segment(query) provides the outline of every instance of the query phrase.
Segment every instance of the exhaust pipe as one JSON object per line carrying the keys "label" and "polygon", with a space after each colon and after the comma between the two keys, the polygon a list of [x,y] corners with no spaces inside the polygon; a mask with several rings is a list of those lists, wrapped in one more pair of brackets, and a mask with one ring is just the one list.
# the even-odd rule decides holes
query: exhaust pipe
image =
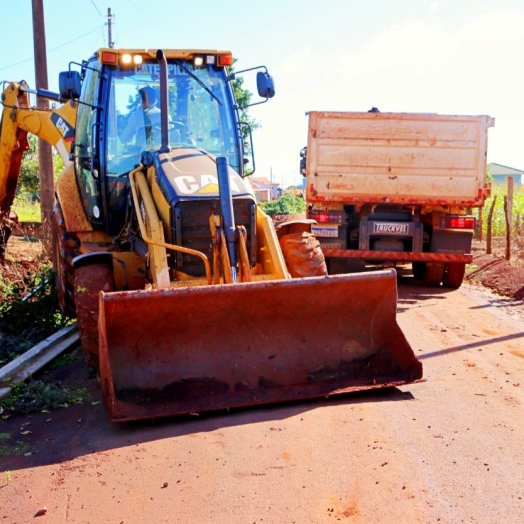
{"label": "exhaust pipe", "polygon": [[227,247],[233,278],[233,282],[237,283],[237,271],[236,273],[237,260],[236,247],[238,239],[238,233],[235,226],[233,206],[233,202],[229,178],[228,163],[227,157],[217,157],[216,161],[219,186],[220,204]]}
{"label": "exhaust pipe", "polygon": [[166,58],[164,52],[161,50],[157,50],[156,57],[159,63],[160,75],[160,93],[161,125],[161,142],[160,153],[167,153],[171,151],[170,145],[169,126],[169,118],[168,109],[169,105],[168,88],[168,67]]}

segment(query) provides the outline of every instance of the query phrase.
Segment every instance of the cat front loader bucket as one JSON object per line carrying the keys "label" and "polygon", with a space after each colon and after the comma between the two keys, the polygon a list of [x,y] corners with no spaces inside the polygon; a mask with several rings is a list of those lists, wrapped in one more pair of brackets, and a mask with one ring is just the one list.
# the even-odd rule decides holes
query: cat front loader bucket
{"label": "cat front loader bucket", "polygon": [[104,401],[113,422],[130,421],[328,396],[350,392],[401,385],[422,379],[422,368],[396,321],[397,292],[395,270],[387,270],[368,274],[351,274],[310,278],[135,291],[101,293],[99,322],[100,342],[100,373]]}

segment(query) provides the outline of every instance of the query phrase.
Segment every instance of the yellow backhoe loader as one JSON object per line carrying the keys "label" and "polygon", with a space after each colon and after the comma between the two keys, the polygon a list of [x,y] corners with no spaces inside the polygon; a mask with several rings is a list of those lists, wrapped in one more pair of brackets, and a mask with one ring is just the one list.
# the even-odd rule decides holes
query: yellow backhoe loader
{"label": "yellow backhoe loader", "polygon": [[[386,387],[418,381],[423,370],[396,322],[396,272],[328,276],[318,241],[310,234],[311,221],[287,223],[276,230],[270,218],[258,207],[246,171],[246,163],[254,167],[250,129],[241,122],[232,84],[239,72],[233,73],[231,52],[204,50],[119,50],[102,48],[76,70],[59,74],[59,94],[30,89],[23,83],[4,84],[0,150],[0,215],[6,218],[14,197],[23,150],[27,147],[27,132],[51,142],[67,164],[56,185],[56,203],[53,214],[54,262],[61,309],[77,318],[84,353],[89,366],[99,368],[103,398],[112,422],[119,422],[334,395],[345,392]],[[265,67],[255,68],[258,93],[266,101],[274,95],[274,84]],[[49,110],[30,106],[29,96],[32,92],[58,102]]]}

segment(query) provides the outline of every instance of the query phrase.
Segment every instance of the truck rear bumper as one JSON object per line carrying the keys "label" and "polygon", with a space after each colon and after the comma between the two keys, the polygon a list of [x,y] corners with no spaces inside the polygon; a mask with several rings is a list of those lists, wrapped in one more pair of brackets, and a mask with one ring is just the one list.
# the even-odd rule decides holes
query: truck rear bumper
{"label": "truck rear bumper", "polygon": [[425,252],[400,252],[382,251],[360,250],[349,250],[323,249],[324,256],[327,258],[346,258],[384,261],[407,262],[451,262],[468,264],[472,262],[473,256],[470,254],[431,253]]}

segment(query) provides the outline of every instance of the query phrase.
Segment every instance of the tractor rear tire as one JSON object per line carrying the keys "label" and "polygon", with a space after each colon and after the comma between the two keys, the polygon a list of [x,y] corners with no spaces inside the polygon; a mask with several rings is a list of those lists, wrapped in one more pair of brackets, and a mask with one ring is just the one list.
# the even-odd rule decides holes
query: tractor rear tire
{"label": "tractor rear tire", "polygon": [[461,287],[465,274],[465,263],[448,263],[443,279],[443,285],[448,288],[457,289]]}
{"label": "tractor rear tire", "polygon": [[308,232],[298,232],[283,236],[280,240],[280,243],[286,264],[289,272],[293,278],[299,278],[319,276],[327,276],[328,273],[324,255],[321,249],[320,244],[314,235]]}
{"label": "tractor rear tire", "polygon": [[99,369],[99,331],[98,327],[99,307],[99,295],[100,291],[109,292],[115,290],[112,263],[92,263],[75,268],[74,283],[76,311],[79,334],[85,359],[90,368]]}
{"label": "tractor rear tire", "polygon": [[71,317],[75,317],[74,284],[74,274],[73,259],[80,254],[80,242],[78,238],[74,233],[70,233],[66,231],[65,221],[60,204],[57,202],[54,207],[52,218],[53,248],[53,256],[55,280],[55,284],[58,294],[59,307],[63,314]]}

